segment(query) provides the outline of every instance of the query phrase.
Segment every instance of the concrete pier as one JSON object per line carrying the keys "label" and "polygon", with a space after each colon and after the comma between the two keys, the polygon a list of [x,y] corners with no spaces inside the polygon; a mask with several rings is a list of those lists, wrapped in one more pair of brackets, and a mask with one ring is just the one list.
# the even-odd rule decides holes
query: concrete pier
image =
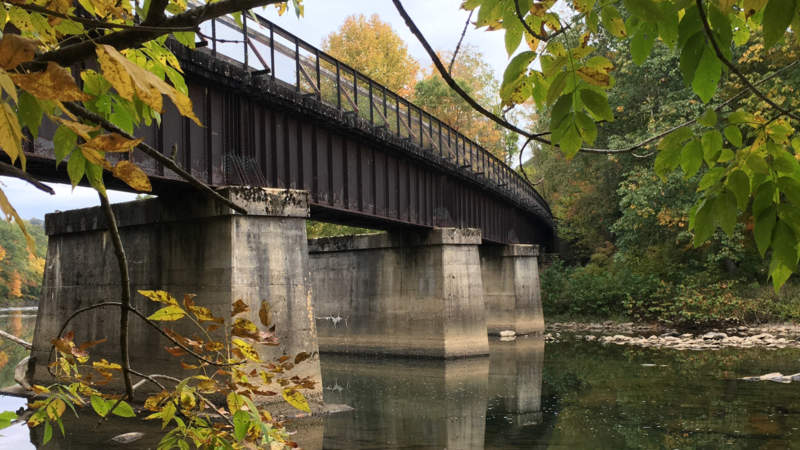
{"label": "concrete pier", "polygon": [[482,282],[478,248],[481,241],[480,230],[446,228],[422,232],[389,233],[316,239],[309,241],[309,253],[315,310],[321,352],[415,356],[439,358],[453,358],[489,354]]}
{"label": "concrete pier", "polygon": [[[239,298],[249,304],[251,310],[243,315],[262,328],[258,313],[262,299],[268,302],[280,346],[257,345],[257,349],[264,360],[305,352],[315,355],[296,366],[290,375],[309,376],[318,381],[316,391],[303,393],[312,401],[321,401],[321,381],[315,325],[308,271],[308,258],[305,222],[309,212],[307,192],[302,191],[239,187],[223,189],[223,194],[249,211],[248,216],[235,214],[232,210],[197,194],[179,199],[157,198],[114,205],[122,239],[129,261],[134,306],[147,316],[163,306],[137,294],[137,290],[166,290],[180,301],[184,294],[194,294],[197,305],[207,307],[231,325],[231,304]],[[32,351],[32,378],[36,383],[46,384],[52,379],[47,369],[51,343],[65,319],[78,309],[102,302],[119,300],[119,272],[105,219],[99,207],[46,215],[46,229],[49,239],[44,280]],[[188,374],[178,362],[196,363],[191,356],[173,357],[163,348],[173,345],[141,320],[132,316],[129,329],[132,366],[139,372],[169,374],[182,378]],[[66,330],[74,332],[76,344],[106,338],[105,342],[91,349],[92,360],[118,361],[119,311],[115,306],[89,311],[78,317]],[[186,336],[202,336],[202,332],[186,320],[163,323]],[[284,401],[278,395],[264,400]]]}
{"label": "concrete pier", "polygon": [[481,272],[487,315],[487,331],[494,336],[504,330],[514,330],[518,335],[544,332],[544,322],[541,299],[538,265],[538,245],[484,245],[480,247]]}

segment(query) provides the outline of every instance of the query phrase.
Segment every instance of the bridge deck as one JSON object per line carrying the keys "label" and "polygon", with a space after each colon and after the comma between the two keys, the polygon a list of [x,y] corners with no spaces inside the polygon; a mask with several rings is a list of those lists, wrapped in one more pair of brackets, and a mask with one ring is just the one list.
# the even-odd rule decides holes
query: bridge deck
{"label": "bridge deck", "polygon": [[[194,175],[212,185],[246,184],[272,187],[306,189],[312,194],[312,218],[372,227],[472,227],[482,229],[485,240],[500,243],[536,243],[550,245],[554,236],[552,216],[545,201],[519,174],[471,140],[384,87],[264,19],[259,18],[260,33],[248,20],[240,37],[241,57],[226,57],[217,45],[192,51],[176,44],[173,48],[182,65],[195,112],[204,124],[203,128],[180,116],[170,102],[166,107],[160,126],[139,130],[136,134],[167,155],[176,154],[176,161]],[[40,138],[28,144],[29,171],[52,180],[67,181],[64,167],[54,168],[50,127],[43,127]],[[133,157],[153,179],[155,194],[168,195],[182,182],[174,173],[140,154]],[[215,36],[217,27],[231,26],[229,18],[207,25]]]}

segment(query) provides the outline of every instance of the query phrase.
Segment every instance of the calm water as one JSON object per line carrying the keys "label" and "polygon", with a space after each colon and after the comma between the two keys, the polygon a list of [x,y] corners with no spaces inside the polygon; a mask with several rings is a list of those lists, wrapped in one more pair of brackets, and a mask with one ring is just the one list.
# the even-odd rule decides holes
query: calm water
{"label": "calm water", "polygon": [[[513,342],[491,342],[491,357],[452,362],[322,356],[325,397],[328,403],[345,403],[356,409],[304,425],[294,438],[307,448],[356,449],[408,448],[489,449],[524,448],[764,448],[800,448],[800,388],[797,384],[747,383],[735,378],[775,371],[800,373],[800,350],[731,349],[712,352],[684,352],[620,347],[573,341],[545,345],[541,338],[520,338]],[[97,449],[102,448],[147,448],[157,441],[157,428],[145,430],[148,438],[133,445],[114,447],[107,441],[111,435],[132,430],[129,422],[105,424],[98,430],[95,418],[85,423],[68,423],[68,442],[54,442],[43,448]],[[0,311],[0,327],[30,340],[35,320],[30,311]],[[13,366],[25,353],[17,346],[0,340],[0,380],[4,385],[13,382]],[[23,425],[2,431],[0,448],[31,449],[29,432]],[[24,403],[16,399],[0,397],[0,409],[15,409]]]}

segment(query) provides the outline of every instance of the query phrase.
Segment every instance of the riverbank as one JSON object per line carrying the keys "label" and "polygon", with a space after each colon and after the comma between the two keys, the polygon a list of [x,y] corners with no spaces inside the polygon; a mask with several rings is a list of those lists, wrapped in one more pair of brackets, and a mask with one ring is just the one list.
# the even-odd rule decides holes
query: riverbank
{"label": "riverbank", "polygon": [[682,333],[677,330],[659,324],[605,321],[607,322],[558,322],[546,324],[545,342],[555,343],[565,339],[584,340],[590,342],[596,341],[604,344],[623,345],[693,351],[714,350],[730,347],[739,348],[752,348],[756,347],[769,349],[800,348],[800,324],[790,323],[765,324],[750,326],[741,326],[706,330],[694,333]]}

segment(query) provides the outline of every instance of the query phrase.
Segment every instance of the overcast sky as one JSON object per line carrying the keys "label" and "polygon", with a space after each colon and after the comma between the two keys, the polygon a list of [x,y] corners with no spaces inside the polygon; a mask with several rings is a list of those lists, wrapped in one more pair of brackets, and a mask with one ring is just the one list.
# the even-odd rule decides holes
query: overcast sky
{"label": "overcast sky", "polygon": [[[377,14],[392,26],[408,45],[410,53],[427,69],[431,62],[424,50],[409,31],[390,0],[304,0],[305,15],[298,19],[292,10],[279,17],[274,8],[269,8],[263,13],[267,18],[312,44],[319,46],[324,38],[339,27],[347,16],[354,14]],[[59,209],[64,210],[99,205],[97,195],[93,189],[79,187],[74,190],[68,185],[51,184],[57,192],[53,197],[18,180],[0,176],[0,186],[23,218],[43,218],[46,213]],[[438,50],[454,50],[469,13],[460,9],[461,0],[405,0],[403,3],[406,9],[433,47]],[[502,32],[487,32],[469,27],[464,43],[476,46],[494,70],[499,80],[508,60],[505,52]],[[111,202],[128,201],[134,198],[134,194],[109,191]]]}

